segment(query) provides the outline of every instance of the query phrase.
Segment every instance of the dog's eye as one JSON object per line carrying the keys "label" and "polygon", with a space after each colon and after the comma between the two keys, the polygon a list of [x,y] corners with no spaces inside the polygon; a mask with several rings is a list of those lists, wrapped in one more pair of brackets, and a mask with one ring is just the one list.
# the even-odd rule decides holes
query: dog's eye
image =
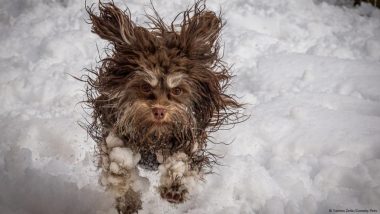
{"label": "dog's eye", "polygon": [[176,96],[180,95],[181,93],[182,95],[182,91],[183,92],[181,88],[177,87],[176,87],[172,89],[171,88],[171,93]]}
{"label": "dog's eye", "polygon": [[151,92],[152,88],[151,85],[150,85],[147,83],[143,83],[140,88],[141,88],[141,91],[145,93],[147,93]]}

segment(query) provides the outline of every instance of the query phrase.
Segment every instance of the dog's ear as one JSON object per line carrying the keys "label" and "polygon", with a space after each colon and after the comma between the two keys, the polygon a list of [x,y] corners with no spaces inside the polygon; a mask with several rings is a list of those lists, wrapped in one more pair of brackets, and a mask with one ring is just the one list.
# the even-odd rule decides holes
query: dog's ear
{"label": "dog's ear", "polygon": [[93,6],[87,6],[86,10],[89,15],[92,26],[92,32],[98,34],[101,38],[109,41],[115,45],[132,45],[136,39],[134,31],[135,31],[136,26],[131,20],[130,15],[116,7],[113,2],[107,3],[103,3],[99,2],[99,15],[96,15],[93,10]]}
{"label": "dog's ear", "polygon": [[217,16],[214,12],[205,10],[205,6],[204,1],[197,1],[193,7],[188,10],[184,12],[184,18],[182,23],[180,32],[181,42],[182,48],[185,53],[190,59],[201,60],[207,61],[212,63],[217,57],[219,46],[217,42],[218,37],[223,25],[220,16]]}

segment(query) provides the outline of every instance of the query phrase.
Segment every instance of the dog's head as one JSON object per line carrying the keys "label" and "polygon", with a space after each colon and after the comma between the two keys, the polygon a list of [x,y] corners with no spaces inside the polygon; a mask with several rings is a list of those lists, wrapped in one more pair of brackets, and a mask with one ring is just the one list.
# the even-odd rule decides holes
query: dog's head
{"label": "dog's head", "polygon": [[181,146],[198,141],[205,141],[206,132],[218,129],[220,125],[236,121],[236,110],[240,106],[233,97],[224,93],[231,77],[228,67],[222,62],[218,55],[219,48],[218,37],[223,25],[220,17],[213,12],[206,10],[203,2],[198,0],[193,7],[181,13],[176,17],[184,17],[179,24],[166,25],[158,15],[148,17],[152,25],[148,28],[141,27],[132,22],[129,13],[122,11],[112,3],[99,3],[99,16],[93,12],[92,7],[87,8],[92,25],[92,31],[111,43],[111,47],[106,58],[102,59],[102,65],[93,71],[96,77],[88,79],[89,87],[87,91],[90,105],[94,110],[93,115],[95,119],[89,131],[99,133],[99,128],[111,130],[131,141],[142,143],[172,142],[171,146]]}

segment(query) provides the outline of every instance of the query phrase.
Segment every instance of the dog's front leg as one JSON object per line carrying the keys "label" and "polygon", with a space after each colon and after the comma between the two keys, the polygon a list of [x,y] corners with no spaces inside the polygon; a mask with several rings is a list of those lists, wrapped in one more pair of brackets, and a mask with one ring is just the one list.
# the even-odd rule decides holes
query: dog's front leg
{"label": "dog's front leg", "polygon": [[198,170],[192,168],[191,164],[191,160],[188,155],[182,152],[178,152],[165,159],[161,165],[159,166],[159,170],[161,174],[159,190],[161,197],[165,199],[171,203],[181,203],[185,201],[188,197],[189,192],[193,190],[196,186],[201,177],[201,172]]}
{"label": "dog's front leg", "polygon": [[104,142],[101,146],[101,155],[102,173],[100,183],[115,195],[116,203],[116,208],[120,214],[125,214],[136,213],[142,208],[141,193],[149,187],[149,182],[146,178],[139,176],[138,172],[137,165],[141,157],[139,153],[135,153],[129,148],[125,147],[123,141],[111,132]]}

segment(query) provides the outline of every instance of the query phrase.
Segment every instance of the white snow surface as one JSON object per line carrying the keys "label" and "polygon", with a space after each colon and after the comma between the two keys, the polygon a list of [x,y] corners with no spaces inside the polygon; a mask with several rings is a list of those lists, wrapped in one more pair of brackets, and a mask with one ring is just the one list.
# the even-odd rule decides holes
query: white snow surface
{"label": "white snow surface", "polygon": [[[143,196],[143,213],[187,213],[192,214],[221,213],[328,213],[328,209],[375,209],[380,213],[380,11],[365,3],[357,9],[316,0],[232,0],[210,1],[206,3],[213,10],[222,9],[227,24],[222,34],[225,61],[232,64],[235,76],[230,92],[237,94],[246,105],[245,113],[250,114],[249,120],[236,126],[232,130],[219,132],[214,135],[217,140],[227,142],[233,141],[232,145],[211,145],[214,150],[224,155],[221,166],[216,167],[216,173],[208,176],[200,191],[184,204],[174,206],[160,199],[155,188],[158,182],[157,173],[139,170],[152,181],[148,193]],[[112,206],[113,200],[98,184],[99,171],[95,168],[94,143],[77,123],[87,116],[78,103],[84,99],[84,85],[68,74],[79,76],[86,73],[83,69],[96,65],[98,58],[97,45],[101,51],[106,44],[90,32],[83,1],[69,0],[0,0],[0,214],[56,213],[116,213]],[[155,7],[168,22],[180,11],[191,5],[192,1],[153,0]],[[129,6],[134,22],[144,25],[144,8],[148,11],[149,0],[119,0],[115,3],[123,8]]]}

